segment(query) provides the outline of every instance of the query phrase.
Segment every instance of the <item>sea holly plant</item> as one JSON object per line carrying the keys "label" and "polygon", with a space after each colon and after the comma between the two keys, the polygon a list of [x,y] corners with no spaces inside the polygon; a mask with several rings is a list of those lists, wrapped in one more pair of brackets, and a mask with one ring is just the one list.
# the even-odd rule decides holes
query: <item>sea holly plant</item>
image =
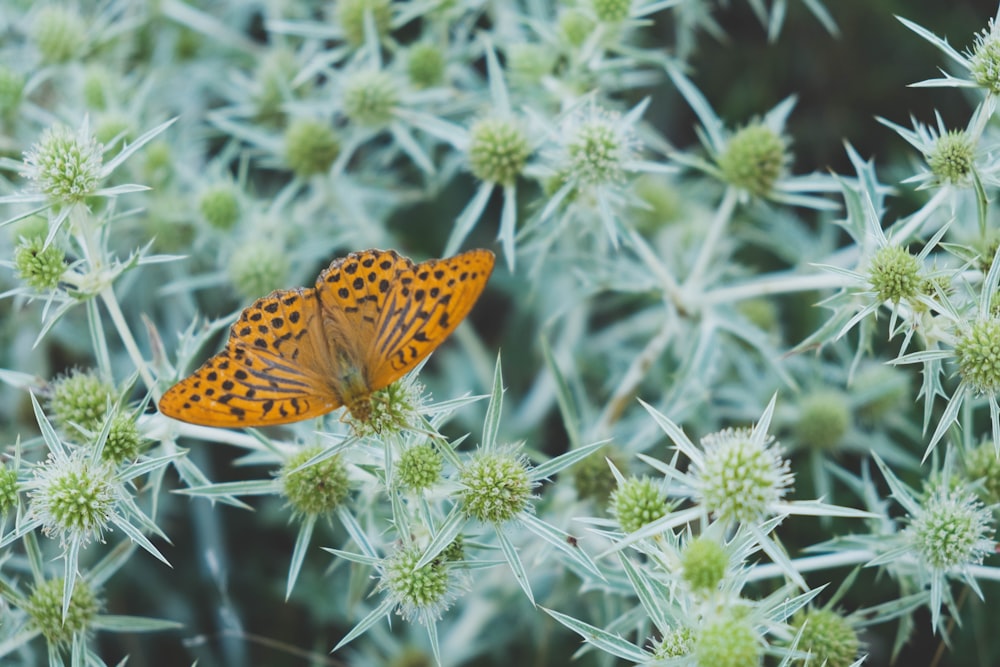
{"label": "sea holly plant", "polygon": [[[535,602],[530,579],[511,535],[528,533],[538,537],[572,569],[600,580],[604,575],[588,554],[577,546],[566,532],[536,516],[534,489],[541,483],[598,450],[604,443],[598,442],[580,447],[533,467],[518,446],[499,443],[504,388],[498,356],[480,443],[474,451],[461,454],[449,442],[434,441],[449,471],[447,480],[441,480],[451,491],[444,505],[410,510],[395,489],[388,489],[393,510],[392,521],[397,537],[390,553],[382,557],[371,539],[358,530],[349,531],[362,552],[356,553],[339,549],[326,549],[332,554],[376,569],[379,581],[375,591],[384,594],[381,602],[334,647],[335,651],[361,635],[394,611],[409,621],[417,620],[427,628],[435,660],[442,665],[436,625],[441,615],[454,602],[469,571],[496,566],[496,561],[483,559],[473,552],[473,538],[478,543],[491,535],[504,560],[528,599]],[[429,463],[436,469],[441,463]]]}

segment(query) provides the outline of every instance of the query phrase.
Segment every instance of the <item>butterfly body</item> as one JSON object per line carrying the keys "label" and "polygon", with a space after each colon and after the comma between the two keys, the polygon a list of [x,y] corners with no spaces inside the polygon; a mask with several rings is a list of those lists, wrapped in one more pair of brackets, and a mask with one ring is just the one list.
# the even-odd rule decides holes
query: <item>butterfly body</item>
{"label": "butterfly body", "polygon": [[262,426],[288,423],[322,415],[345,405],[355,418],[365,421],[371,414],[370,395],[402,377],[433,351],[467,315],[484,288],[495,262],[489,250],[474,250],[449,258],[416,264],[393,251],[367,250],[336,259],[321,273],[313,287],[276,291],[247,307],[232,326],[226,347],[191,375],[170,388],[159,401],[160,411],[168,417],[209,426]]}

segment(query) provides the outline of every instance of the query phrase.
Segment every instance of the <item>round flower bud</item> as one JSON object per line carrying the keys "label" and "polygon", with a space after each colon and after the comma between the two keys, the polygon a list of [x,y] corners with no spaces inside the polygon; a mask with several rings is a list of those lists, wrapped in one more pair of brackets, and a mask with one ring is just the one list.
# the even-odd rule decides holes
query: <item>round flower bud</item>
{"label": "round flower bud", "polygon": [[432,617],[436,617],[448,607],[454,595],[449,568],[437,560],[418,568],[417,565],[422,555],[419,549],[411,546],[399,550],[382,561],[382,577],[377,588],[386,592],[396,604],[399,614],[408,620],[419,618],[422,611],[429,612]]}
{"label": "round flower bud", "polygon": [[631,8],[631,0],[592,0],[594,13],[599,21],[605,23],[617,23],[623,21],[629,17]]}
{"label": "round flower bud", "polygon": [[17,506],[20,487],[18,479],[17,471],[6,466],[0,466],[0,515],[4,515]]}
{"label": "round flower bud", "polygon": [[604,447],[575,464],[572,470],[574,486],[580,499],[592,499],[601,507],[606,506],[611,495],[617,487],[617,481],[606,459],[610,459],[619,470],[627,470],[627,462],[622,460],[620,453],[614,447]]}
{"label": "round flower bud", "polygon": [[615,489],[611,496],[609,504],[611,511],[622,528],[627,533],[635,532],[645,525],[664,516],[668,510],[665,493],[661,489],[654,481],[647,477],[631,477]]}
{"label": "round flower bud", "polygon": [[32,28],[32,38],[45,64],[56,64],[68,62],[77,58],[82,54],[86,45],[88,29],[84,21],[74,10],[58,5],[49,5],[44,7],[36,14]]}
{"label": "round flower bud", "polygon": [[126,412],[117,412],[113,415],[106,442],[102,451],[103,460],[116,464],[136,460],[142,451],[145,443],[139,431],[138,426],[132,415]]}
{"label": "round flower bud", "polygon": [[832,450],[839,444],[852,425],[851,408],[846,395],[842,392],[833,389],[816,391],[801,398],[799,404],[799,416],[793,427],[796,439],[801,446],[819,450]]}
{"label": "round flower bud", "polygon": [[352,123],[368,127],[378,127],[386,125],[392,120],[394,110],[399,102],[398,85],[391,75],[383,71],[360,71],[353,74],[345,84],[343,94],[343,106],[345,114]]}
{"label": "round flower bud", "polygon": [[988,28],[977,34],[969,61],[971,77],[978,85],[994,95],[1000,94],[1000,34],[997,23],[991,19]]}
{"label": "round flower bud", "polygon": [[29,286],[39,290],[49,290],[57,287],[66,269],[65,254],[62,249],[54,244],[44,247],[44,236],[35,236],[20,240],[14,252],[14,265],[17,276]]}
{"label": "round flower bud", "polygon": [[328,124],[315,120],[301,118],[296,120],[289,126],[284,135],[285,159],[289,168],[299,176],[306,177],[327,172],[340,154],[341,145],[334,131]]}
{"label": "round flower bud", "polygon": [[101,604],[90,585],[84,579],[76,577],[67,612],[63,614],[62,606],[64,579],[60,578],[46,581],[38,585],[28,598],[24,611],[27,613],[31,627],[41,632],[49,643],[63,649],[67,649],[72,645],[74,637],[89,635],[93,627],[93,623],[101,609]]}
{"label": "round flower bud", "polygon": [[593,32],[596,26],[595,22],[586,11],[575,7],[570,7],[560,12],[558,19],[559,31],[570,45],[577,47],[581,46]]}
{"label": "round flower bud", "polygon": [[284,286],[287,282],[290,268],[287,252],[278,244],[261,240],[255,240],[239,246],[230,258],[227,269],[230,279],[240,296],[249,299],[258,298]]}
{"label": "round flower bud", "polygon": [[987,505],[1000,505],[1000,460],[997,456],[993,441],[987,441],[974,448],[966,454],[964,465],[967,479],[978,484],[976,488],[980,499]]}
{"label": "round flower bud", "polygon": [[783,174],[790,157],[787,152],[787,144],[783,137],[765,125],[752,124],[736,132],[729,140],[723,153],[718,156],[718,164],[725,180],[733,186],[742,189],[755,196],[765,197],[771,194],[776,183]]}
{"label": "round flower bud", "polygon": [[409,49],[407,61],[407,73],[412,84],[418,88],[425,88],[434,86],[443,83],[446,63],[444,54],[439,46],[431,42],[421,42],[414,45]]}
{"label": "round flower bud", "polygon": [[71,204],[81,202],[96,190],[102,177],[103,147],[85,128],[75,132],[64,126],[54,126],[45,130],[39,141],[24,154],[24,165],[20,174],[33,181],[39,190],[55,202]]}
{"label": "round flower bud", "polygon": [[682,577],[693,592],[707,594],[715,591],[725,576],[728,563],[728,557],[722,546],[710,537],[700,536],[691,540],[684,548],[681,554]]}
{"label": "round flower bud", "polygon": [[348,44],[356,47],[364,43],[365,37],[365,14],[369,13],[373,16],[376,33],[380,36],[387,34],[391,26],[392,14],[391,0],[340,0],[336,7],[338,21],[344,33],[344,37]]}
{"label": "round flower bud", "polygon": [[295,515],[310,516],[324,515],[334,511],[347,500],[350,489],[347,467],[339,455],[335,455],[302,469],[295,470],[321,452],[320,448],[314,447],[304,450],[287,461],[280,472],[283,491]]}
{"label": "round flower bud", "polygon": [[232,229],[240,218],[240,204],[238,187],[230,182],[219,182],[208,187],[202,191],[199,199],[198,206],[202,216],[209,226],[220,231],[227,231]]}
{"label": "round flower bud", "polygon": [[403,486],[414,491],[420,491],[432,487],[440,480],[443,467],[443,458],[431,444],[427,443],[411,447],[405,450],[401,456],[396,470],[399,482]]}
{"label": "round flower bud", "polygon": [[942,135],[936,140],[933,150],[927,157],[927,163],[938,182],[948,184],[961,184],[968,180],[974,167],[975,147],[971,139],[965,131],[955,130]]}
{"label": "round flower bud", "polygon": [[51,396],[49,402],[54,420],[64,433],[72,437],[87,437],[81,428],[92,434],[100,433],[104,422],[109,401],[113,403],[115,398],[113,385],[103,380],[96,372],[85,372],[74,369],[69,375],[63,376],[53,382]]}
{"label": "round flower bud", "polygon": [[479,451],[459,473],[459,482],[462,488],[459,494],[461,506],[467,516],[486,523],[500,524],[509,521],[528,508],[533,486],[528,474],[526,461],[512,453],[503,451],[489,452]]}
{"label": "round flower bud", "polygon": [[699,667],[759,667],[762,658],[763,646],[753,628],[745,618],[737,614],[732,614],[709,623],[697,631],[694,640],[694,653]]}
{"label": "round flower bud", "polygon": [[781,500],[791,484],[792,478],[788,461],[782,458],[780,450],[771,437],[760,440],[752,438],[750,430],[742,428],[725,430],[704,437],[701,442],[705,452],[700,464],[694,464],[691,473],[696,477],[702,502],[707,510],[722,521],[750,523],[759,521],[770,514],[770,508]]}
{"label": "round flower bud", "polygon": [[907,532],[916,554],[932,571],[945,572],[974,564],[980,564],[986,554],[993,552],[991,512],[968,489],[939,487],[925,499],[919,510],[913,517]]}
{"label": "round flower bud", "polygon": [[831,610],[810,609],[792,619],[791,626],[795,632],[802,628],[802,633],[796,648],[802,652],[808,652],[815,663],[829,667],[849,667],[855,662],[860,645],[857,633],[843,616]]}
{"label": "round flower bud", "polygon": [[955,345],[955,352],[961,377],[965,380],[972,389],[980,393],[996,393],[1000,386],[1000,318],[991,318],[977,321],[960,334]]}
{"label": "round flower bud", "polygon": [[504,185],[513,184],[524,168],[531,151],[528,138],[518,124],[511,120],[499,119],[483,119],[474,124],[471,129],[468,156],[471,171],[479,180]]}
{"label": "round flower bud", "polygon": [[920,293],[922,285],[920,261],[903,247],[891,245],[880,248],[871,259],[868,279],[879,300],[898,303],[902,300],[913,298]]}

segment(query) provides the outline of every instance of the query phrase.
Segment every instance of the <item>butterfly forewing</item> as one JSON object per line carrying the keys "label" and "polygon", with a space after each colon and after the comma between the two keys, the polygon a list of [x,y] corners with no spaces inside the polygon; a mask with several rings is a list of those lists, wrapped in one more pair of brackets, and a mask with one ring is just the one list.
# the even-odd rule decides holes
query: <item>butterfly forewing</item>
{"label": "butterfly forewing", "polygon": [[439,346],[468,314],[482,292],[491,274],[495,259],[492,251],[474,250],[446,259],[428,261],[400,269],[380,310],[374,338],[370,340],[366,356],[370,384],[373,390],[387,386],[411,370]]}
{"label": "butterfly forewing", "polygon": [[326,343],[319,324],[320,312],[315,292],[310,288],[275,292],[257,301],[245,310],[231,328],[230,337],[225,349],[205,362],[201,368],[166,392],[160,402],[160,411],[166,415],[183,421],[214,426],[259,426],[288,423],[324,414],[340,407],[342,401],[323,375],[329,371],[325,357]]}

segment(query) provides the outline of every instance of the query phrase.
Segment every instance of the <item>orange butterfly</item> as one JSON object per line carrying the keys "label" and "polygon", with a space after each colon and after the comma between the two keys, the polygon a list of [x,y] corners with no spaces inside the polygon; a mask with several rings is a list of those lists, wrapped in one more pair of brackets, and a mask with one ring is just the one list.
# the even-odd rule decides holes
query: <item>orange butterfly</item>
{"label": "orange butterfly", "polygon": [[336,259],[320,274],[314,287],[277,291],[252,303],[232,326],[226,348],[206,361],[198,370],[169,389],[159,401],[160,413],[182,421],[209,426],[240,427],[277,425],[319,416],[344,406],[360,421],[367,421],[371,414],[371,394],[399,379],[430,354],[465,318],[483,291],[496,259],[489,250],[472,250],[453,257],[416,264],[394,252],[371,249]]}

